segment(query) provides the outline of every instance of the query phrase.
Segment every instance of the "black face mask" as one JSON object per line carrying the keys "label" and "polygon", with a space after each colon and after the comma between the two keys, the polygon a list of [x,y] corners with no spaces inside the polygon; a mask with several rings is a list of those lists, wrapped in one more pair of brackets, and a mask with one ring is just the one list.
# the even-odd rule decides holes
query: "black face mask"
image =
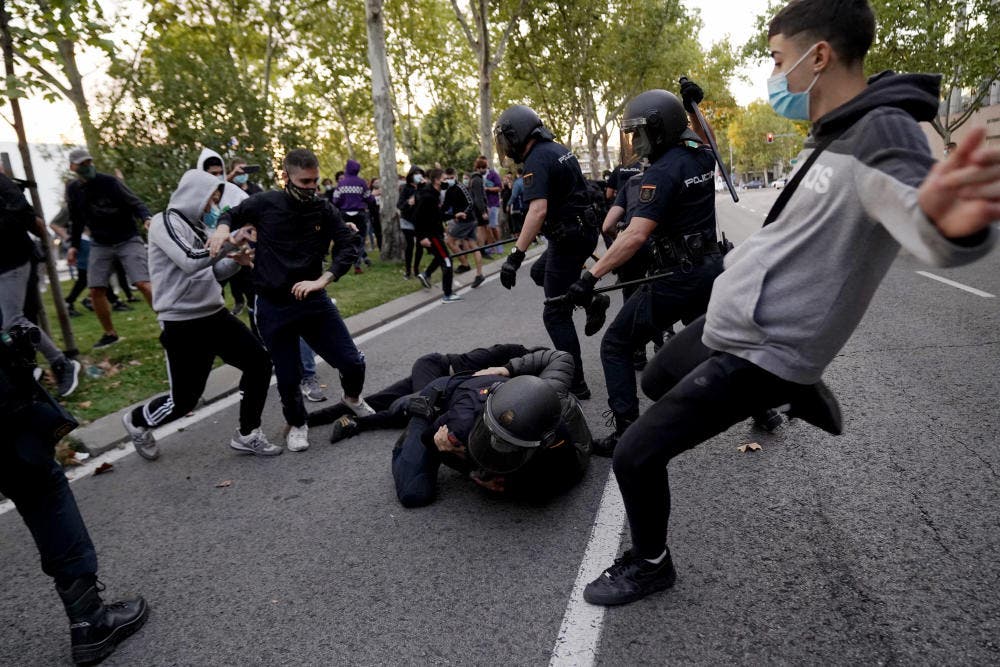
{"label": "black face mask", "polygon": [[302,188],[290,182],[288,182],[285,189],[292,198],[301,203],[309,203],[317,201],[317,188]]}

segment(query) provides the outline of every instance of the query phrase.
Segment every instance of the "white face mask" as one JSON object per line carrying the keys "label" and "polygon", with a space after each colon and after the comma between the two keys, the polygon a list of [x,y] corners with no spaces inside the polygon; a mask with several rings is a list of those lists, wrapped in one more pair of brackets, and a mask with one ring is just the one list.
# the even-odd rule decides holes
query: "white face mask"
{"label": "white face mask", "polygon": [[451,178],[450,179],[446,179],[443,181],[444,183],[447,187],[451,187],[455,185],[455,179]]}

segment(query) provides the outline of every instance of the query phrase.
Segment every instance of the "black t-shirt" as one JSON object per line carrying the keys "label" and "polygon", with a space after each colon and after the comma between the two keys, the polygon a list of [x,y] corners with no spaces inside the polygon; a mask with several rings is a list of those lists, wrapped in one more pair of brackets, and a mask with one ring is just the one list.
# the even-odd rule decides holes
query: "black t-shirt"
{"label": "black t-shirt", "polygon": [[654,235],[667,235],[673,238],[686,234],[713,231],[716,225],[714,180],[715,166],[713,154],[708,147],[675,146],[671,148],[645,171],[639,191],[638,204],[632,216],[650,219],[658,223]]}
{"label": "black t-shirt", "polygon": [[562,145],[551,141],[542,141],[533,146],[524,163],[524,193],[523,198],[526,203],[539,199],[547,199],[547,223],[559,223],[573,218],[581,214],[589,205],[587,184],[576,156]]}
{"label": "black t-shirt", "polygon": [[625,183],[632,177],[642,173],[642,166],[640,160],[630,165],[618,165],[613,171],[607,183],[607,187],[612,189],[617,192],[621,190]]}

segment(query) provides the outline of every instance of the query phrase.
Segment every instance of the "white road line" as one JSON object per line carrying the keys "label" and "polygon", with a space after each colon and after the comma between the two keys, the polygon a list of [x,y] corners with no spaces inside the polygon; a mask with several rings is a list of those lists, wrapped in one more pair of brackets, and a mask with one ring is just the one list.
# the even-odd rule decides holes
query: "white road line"
{"label": "white road line", "polygon": [[625,509],[613,471],[606,485],[589,541],[587,545],[552,654],[549,667],[590,667],[595,663],[606,607],[591,605],[583,600],[583,590],[588,583],[599,576],[604,569],[609,566],[618,554],[625,522]]}
{"label": "white road line", "polygon": [[995,295],[963,284],[925,271],[916,271],[916,273],[923,276],[942,283],[965,291],[984,298],[995,298]]}
{"label": "white road line", "polygon": [[[170,423],[153,431],[158,441],[178,432],[238,403],[240,399],[239,391],[197,410],[191,415]],[[90,476],[102,463],[112,463],[136,452],[131,444],[127,443],[89,460],[84,465],[66,470],[66,476],[71,483]],[[398,327],[442,305],[440,300],[435,301],[355,338],[356,345],[360,345],[380,335]],[[0,501],[0,516],[14,509],[13,503],[9,499]],[[497,279],[500,274],[495,274],[485,279],[484,284]],[[525,262],[525,267],[537,260],[537,256]],[[316,360],[318,365],[326,362],[317,356]],[[271,386],[276,385],[276,378],[272,377]]]}

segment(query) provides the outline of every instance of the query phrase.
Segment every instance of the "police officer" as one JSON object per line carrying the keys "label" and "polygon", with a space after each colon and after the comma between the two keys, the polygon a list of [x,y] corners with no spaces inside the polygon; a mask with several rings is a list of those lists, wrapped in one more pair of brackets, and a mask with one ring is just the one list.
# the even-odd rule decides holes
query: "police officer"
{"label": "police officer", "polygon": [[[539,272],[545,296],[549,298],[564,295],[587,258],[594,252],[599,234],[599,222],[590,201],[587,185],[576,157],[564,146],[556,142],[535,111],[523,105],[515,105],[502,112],[494,129],[494,138],[499,156],[524,164],[524,186],[523,199],[528,205],[522,229],[513,249],[501,269],[500,282],[509,290],[515,285],[517,271],[524,259],[526,251],[540,232],[550,241]],[[573,304],[565,301],[558,304],[546,304],[543,311],[543,321],[555,348],[570,353],[576,363],[571,392],[581,399],[590,398],[590,392],[584,377],[579,341],[572,318]],[[587,332],[596,332],[602,327],[610,299],[601,295],[587,302]]]}
{"label": "police officer", "polygon": [[410,423],[393,452],[392,470],[399,502],[408,508],[428,505],[435,499],[437,471],[442,463],[469,476],[481,486],[495,492],[541,500],[570,488],[581,479],[589,463],[590,433],[577,399],[568,393],[574,373],[572,355],[562,351],[540,350],[512,360],[503,366],[484,369],[471,376],[465,375],[438,378],[420,393],[428,409],[419,415],[412,408]]}
{"label": "police officer", "polygon": [[715,277],[722,271],[722,258],[716,240],[714,175],[715,163],[706,136],[696,135],[688,128],[690,103],[702,100],[702,91],[693,81],[681,89],[686,104],[666,90],[649,90],[632,99],[626,107],[622,128],[637,156],[651,161],[639,187],[638,205],[627,228],[623,230],[606,254],[569,289],[570,300],[584,306],[592,296],[598,278],[629,261],[650,239],[653,256],[651,272],[670,274],[641,287],[624,305],[602,339],[601,354],[615,432],[594,443],[594,453],[610,457],[619,436],[640,415],[633,359],[635,347],[644,345],[679,319],[690,321],[705,312]]}
{"label": "police officer", "polygon": [[76,422],[50,398],[32,376],[34,358],[39,337],[37,329],[17,325],[0,336],[0,419],[4,425],[4,436],[0,446],[0,493],[11,499],[30,531],[40,554],[42,570],[52,578],[70,621],[72,656],[75,663],[96,663],[114,651],[117,645],[143,625],[148,615],[147,603],[141,598],[104,605],[99,592],[102,588],[97,580],[97,558],[95,549],[62,469],[54,459],[54,447],[57,441],[76,426]]}

